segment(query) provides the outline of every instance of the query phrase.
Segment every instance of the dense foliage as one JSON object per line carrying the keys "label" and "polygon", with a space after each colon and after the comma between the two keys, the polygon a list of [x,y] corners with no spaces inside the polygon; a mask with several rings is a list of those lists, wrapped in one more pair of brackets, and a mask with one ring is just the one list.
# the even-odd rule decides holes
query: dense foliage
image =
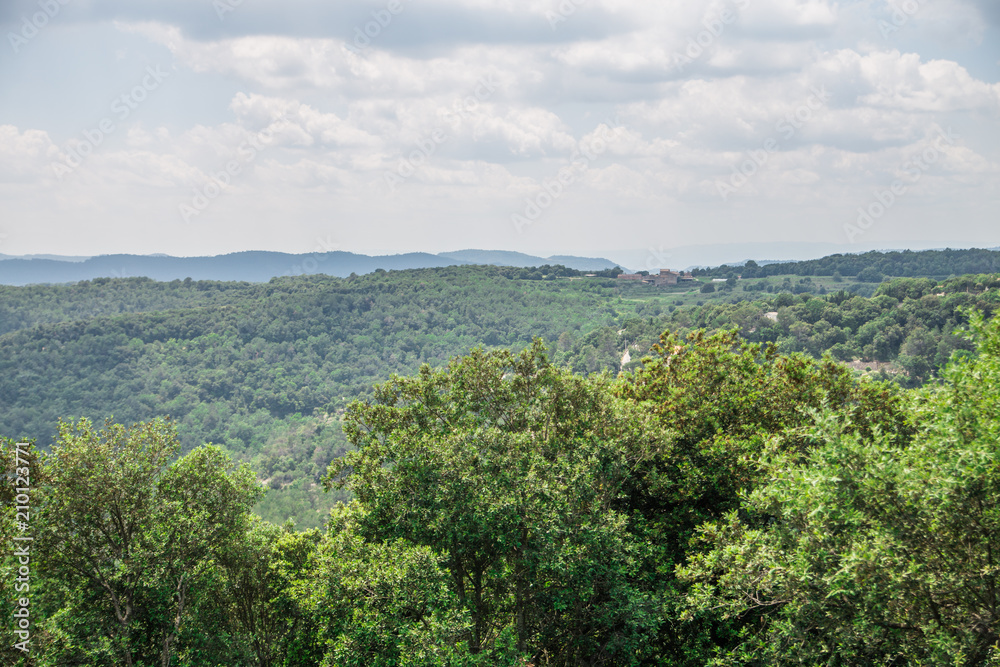
{"label": "dense foliage", "polygon": [[[588,381],[551,365],[538,342],[520,354],[475,352],[436,372],[425,366],[418,377],[395,379],[380,387],[371,403],[356,403],[348,413],[348,435],[358,448],[333,466],[330,474],[355,493],[355,529],[370,542],[393,541],[434,554],[449,598],[448,612],[466,620],[454,637],[469,653],[490,655],[488,664],[519,664],[521,655],[531,654],[531,662],[625,664],[634,662],[654,624],[655,612],[641,589],[632,584],[647,549],[627,533],[628,517],[618,508],[631,468],[662,446],[664,430],[627,401],[613,400],[608,377]],[[358,664],[381,664],[385,657],[370,648],[368,658]],[[447,639],[427,636],[425,643]]]}
{"label": "dense foliage", "polygon": [[664,317],[622,318],[618,325],[599,328],[584,337],[568,340],[567,353],[558,357],[578,372],[638,367],[638,360],[622,363],[624,352],[640,355],[654,343],[664,328],[683,334],[699,329],[719,330],[737,328],[743,340],[775,343],[781,353],[804,352],[817,359],[828,352],[837,360],[851,364],[855,369],[879,372],[881,379],[893,379],[904,386],[918,386],[930,379],[943,367],[955,350],[971,350],[970,343],[962,335],[969,321],[965,310],[971,308],[991,316],[1000,306],[1000,275],[962,276],[940,282],[929,279],[896,278],[878,285],[870,299],[842,290],[820,297],[807,292],[797,295],[785,291],[762,298],[754,291],[751,300],[721,300],[674,310]]}
{"label": "dense foliage", "polygon": [[993,273],[1000,270],[1000,249],[945,249],[945,250],[872,252],[853,254],[837,254],[814,260],[772,263],[761,266],[751,260],[740,266],[722,265],[718,267],[694,270],[696,276],[725,277],[734,270],[741,274],[744,279],[788,274],[802,276],[858,276],[868,282],[880,282],[883,276],[944,278],[957,275],[981,273]]}
{"label": "dense foliage", "polygon": [[[11,548],[2,554],[0,661],[14,665],[543,665],[1000,664],[996,545],[1000,499],[1000,274],[852,281],[820,274],[720,280],[710,294],[695,286],[660,288],[565,270],[467,267],[373,274],[345,279],[311,276],[260,284],[122,279],[57,286],[0,289],[0,432],[17,440],[0,439],[0,534],[7,545],[30,530],[31,589],[13,590],[21,562]],[[31,654],[15,649],[14,601],[30,596]],[[16,461],[15,442],[30,441],[30,480]],[[29,485],[30,523],[16,514]]]}
{"label": "dense foliage", "polygon": [[248,462],[269,490],[255,511],[276,524],[293,517],[300,528],[318,527],[335,502],[350,497],[346,491],[322,494],[320,479],[329,464],[350,447],[340,427],[344,409],[354,399],[370,395],[371,386],[393,375],[415,373],[422,362],[437,366],[477,345],[517,350],[538,335],[547,341],[552,360],[579,373],[634,370],[665,328],[681,335],[703,328],[713,331],[737,328],[744,341],[777,343],[779,353],[803,352],[817,359],[827,352],[856,370],[912,388],[934,379],[954,350],[970,351],[970,344],[960,335],[968,320],[962,309],[972,306],[990,316],[1000,300],[1000,275],[977,275],[944,280],[895,278],[882,283],[840,283],[820,277],[725,280],[712,294],[701,294],[697,287],[657,288],[551,266],[535,268],[470,267],[377,273],[345,279],[318,276],[278,279],[266,284],[104,279],[70,285],[0,288],[0,394],[0,432],[36,439],[44,450],[53,441],[58,418],[140,422],[169,414],[176,422],[183,452],[212,441],[238,460]]}
{"label": "dense foliage", "polygon": [[[0,496],[3,539],[31,533],[31,653],[17,651],[12,623],[0,627],[5,665],[449,665],[998,664],[997,540],[1000,535],[1000,319],[969,318],[978,343],[972,355],[955,355],[936,383],[914,391],[856,376],[834,360],[780,353],[773,344],[746,342],[734,332],[666,334],[634,374],[581,376],[551,363],[540,340],[519,352],[475,350],[442,366],[391,379],[348,407],[344,420],[352,450],[331,465],[324,483],[351,490],[354,500],[335,508],[325,529],[300,532],[256,519],[249,513],[260,486],[216,446],[199,447],[177,459],[181,447],[173,425],[158,419],[130,426],[62,423],[52,451],[30,450],[31,479],[18,481],[12,440],[0,443],[8,483]],[[16,525],[14,484],[30,486],[31,528]],[[2,556],[4,581],[13,582],[18,559],[9,549]]]}
{"label": "dense foliage", "polygon": [[319,479],[332,459],[342,453],[346,445],[337,416],[349,402],[394,373],[415,372],[421,363],[438,364],[479,344],[505,347],[526,345],[536,334],[554,340],[565,332],[583,333],[617,318],[619,304],[614,281],[599,277],[555,280],[561,273],[579,273],[559,266],[535,279],[536,270],[494,267],[452,268],[380,273],[345,279],[316,276],[280,279],[264,284],[176,281],[164,284],[142,279],[100,280],[66,286],[5,288],[0,347],[0,432],[35,438],[46,447],[53,439],[58,418],[117,419],[128,424],[170,414],[177,422],[183,451],[211,441],[251,464],[273,490],[259,510],[269,518],[296,516],[301,526],[318,526],[332,502],[319,496]]}
{"label": "dense foliage", "polygon": [[[1000,320],[989,323],[974,322],[983,342],[977,359],[956,359],[944,373],[944,383],[913,394],[909,408],[918,428],[911,442],[902,442],[885,432],[856,433],[853,419],[832,413],[827,406],[813,412],[810,425],[772,440],[760,461],[763,482],[743,497],[739,510],[701,528],[701,540],[710,550],[693,558],[679,573],[691,583],[688,618],[721,609],[728,618],[758,617],[735,649],[719,656],[719,664],[997,664],[1000,660],[1000,626],[996,545],[1000,534],[1000,401]],[[805,438],[810,447],[789,447],[788,437]]]}

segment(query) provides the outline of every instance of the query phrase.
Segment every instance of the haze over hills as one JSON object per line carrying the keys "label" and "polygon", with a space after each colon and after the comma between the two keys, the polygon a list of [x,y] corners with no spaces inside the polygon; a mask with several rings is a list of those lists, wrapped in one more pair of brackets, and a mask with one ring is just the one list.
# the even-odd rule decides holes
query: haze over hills
{"label": "haze over hills", "polygon": [[460,263],[519,267],[523,268],[547,265],[561,265],[578,270],[601,270],[610,269],[620,265],[608,259],[603,258],[581,257],[569,255],[556,255],[545,258],[513,251],[471,249],[452,252],[438,253],[438,257],[453,259]]}
{"label": "haze over hills", "polygon": [[23,259],[27,260],[34,259],[46,259],[69,262],[81,262],[91,258],[91,256],[77,256],[50,254],[38,254],[16,255],[11,255],[0,253],[0,261],[11,259]]}
{"label": "haze over hills", "polygon": [[451,253],[409,253],[396,255],[372,256],[342,251],[306,254],[294,254],[265,251],[248,251],[208,257],[175,257],[164,255],[104,255],[88,258],[48,256],[18,257],[0,256],[0,284],[19,285],[46,283],[66,283],[105,277],[147,277],[161,282],[181,279],[260,282],[268,282],[272,277],[314,274],[325,274],[338,277],[371,273],[377,270],[401,270],[475,264],[524,267],[560,264],[579,270],[601,270],[613,268],[617,265],[608,259],[567,256],[545,258],[514,252],[478,250],[465,250]]}
{"label": "haze over hills", "polygon": [[[723,265],[738,266],[751,259],[761,265],[809,260],[838,254],[856,255],[873,250],[888,252],[895,249],[824,243],[762,242],[758,243],[727,243],[659,249],[609,251],[613,258],[566,255],[538,256],[514,251],[471,249],[438,253],[417,252],[391,255],[370,255],[344,251],[304,254],[263,251],[247,251],[215,256],[179,257],[164,255],[109,254],[92,257],[48,255],[0,256],[0,284],[13,285],[75,282],[97,278],[134,277],[142,276],[161,281],[184,279],[259,282],[268,282],[272,277],[319,274],[341,277],[371,273],[377,270],[401,270],[463,265],[489,265],[521,268],[560,265],[580,271],[599,271],[620,267],[627,272],[638,270],[657,271],[663,268],[689,270]],[[928,243],[911,242],[905,248],[914,251],[930,249]],[[966,248],[961,243],[950,248]]]}

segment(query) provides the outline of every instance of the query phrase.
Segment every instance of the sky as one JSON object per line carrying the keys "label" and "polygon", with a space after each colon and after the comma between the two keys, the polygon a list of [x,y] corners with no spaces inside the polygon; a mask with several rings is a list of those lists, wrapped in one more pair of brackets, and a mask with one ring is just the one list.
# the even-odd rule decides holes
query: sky
{"label": "sky", "polygon": [[628,248],[662,253],[686,245],[786,242],[837,244],[840,248],[1000,246],[1000,4],[994,0],[382,0],[367,2],[297,0],[2,0],[0,18],[0,253],[212,255],[251,249],[306,253],[341,250],[378,254],[479,248],[599,256]]}

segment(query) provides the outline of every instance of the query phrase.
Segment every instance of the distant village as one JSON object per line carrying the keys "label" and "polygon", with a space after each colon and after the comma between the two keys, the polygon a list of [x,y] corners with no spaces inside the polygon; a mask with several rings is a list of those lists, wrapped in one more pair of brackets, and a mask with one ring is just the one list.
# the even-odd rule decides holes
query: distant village
{"label": "distant village", "polygon": [[678,272],[667,269],[661,269],[658,274],[648,274],[644,273],[628,274],[622,273],[617,276],[618,280],[640,281],[644,283],[656,286],[675,286],[681,283],[692,282],[696,282],[696,280],[690,272]]}

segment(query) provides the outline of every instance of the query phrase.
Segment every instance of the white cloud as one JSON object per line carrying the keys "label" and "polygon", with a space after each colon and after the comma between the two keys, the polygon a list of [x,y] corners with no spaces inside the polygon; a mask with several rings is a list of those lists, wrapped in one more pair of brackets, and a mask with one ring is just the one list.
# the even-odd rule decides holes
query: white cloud
{"label": "white cloud", "polygon": [[[235,158],[243,169],[201,219],[227,230],[243,229],[241,217],[289,207],[305,229],[341,209],[401,231],[404,217],[413,228],[388,237],[432,236],[441,218],[470,238],[454,245],[484,245],[473,240],[507,238],[506,218],[617,115],[622,127],[553,208],[552,221],[577,212],[594,217],[624,210],[622,225],[636,233],[664,212],[704,206],[704,217],[729,221],[733,204],[719,200],[716,184],[772,138],[778,147],[733,199],[739,206],[758,207],[761,219],[793,219],[795,207],[835,210],[871,184],[897,177],[907,157],[922,152],[940,129],[973,125],[976,133],[951,144],[921,182],[921,196],[959,207],[978,186],[979,211],[997,195],[986,186],[997,177],[996,119],[1000,106],[1000,87],[940,45],[983,38],[988,7],[972,0],[920,0],[921,10],[906,21],[906,45],[879,37],[876,24],[885,17],[884,3],[865,0],[729,0],[641,2],[637,0],[589,0],[551,29],[545,13],[558,10],[559,0],[431,0],[410,4],[365,48],[352,52],[353,31],[382,6],[376,2],[341,7],[307,1],[245,3],[217,24],[193,19],[206,7],[184,0],[136,4],[97,0],[64,17],[84,34],[95,21],[115,20],[123,42],[108,47],[132,58],[171,55],[177,68],[167,86],[64,182],[52,178],[50,163],[79,143],[80,132],[57,134],[47,126],[0,126],[0,181],[28,186],[22,199],[9,187],[2,191],[25,209],[37,206],[55,227],[77,197],[79,214],[119,221],[149,207],[176,223],[176,208]],[[182,86],[224,80],[235,84],[209,118],[145,114],[184,105]],[[385,178],[431,147],[394,193],[388,193]],[[249,160],[239,152],[247,141],[267,136]],[[457,223],[481,210],[476,224],[460,227]],[[815,104],[818,90],[829,91],[829,100]],[[79,119],[72,127],[93,127],[93,119]],[[51,192],[52,209],[36,193]],[[687,63],[678,59],[693,44]],[[549,229],[538,238],[559,238]],[[600,231],[592,219],[584,227]]]}
{"label": "white cloud", "polygon": [[50,164],[57,154],[57,149],[53,144],[47,132],[33,129],[21,131],[13,125],[0,125],[0,183],[17,183],[48,178],[50,174]]}
{"label": "white cloud", "polygon": [[991,84],[974,79],[966,70],[953,61],[937,60],[922,62],[918,54],[894,51],[872,53],[864,56],[851,52],[841,52],[835,60],[841,67],[840,76],[847,76],[856,71],[860,83],[870,90],[859,96],[859,101],[866,106],[890,108],[906,111],[995,111],[1000,108],[1000,84]]}

